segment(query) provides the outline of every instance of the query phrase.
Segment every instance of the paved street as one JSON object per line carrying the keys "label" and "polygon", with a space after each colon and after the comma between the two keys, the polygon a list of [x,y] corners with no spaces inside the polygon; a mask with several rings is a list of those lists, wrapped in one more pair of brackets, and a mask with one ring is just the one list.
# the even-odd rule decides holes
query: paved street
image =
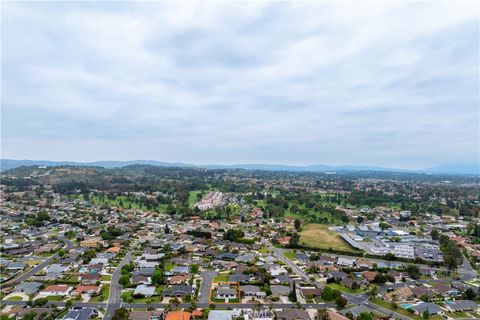
{"label": "paved street", "polygon": [[110,287],[110,293],[104,318],[104,320],[110,320],[113,315],[115,310],[121,306],[121,298],[122,286],[118,282],[121,275],[121,268],[130,262],[132,258],[131,252],[128,252],[120,263],[117,267],[112,276]]}
{"label": "paved street", "polygon": [[200,293],[200,296],[198,300],[198,303],[208,303],[209,299],[209,295],[211,290],[212,283],[214,278],[217,274],[217,272],[208,270],[201,272],[202,282]]}

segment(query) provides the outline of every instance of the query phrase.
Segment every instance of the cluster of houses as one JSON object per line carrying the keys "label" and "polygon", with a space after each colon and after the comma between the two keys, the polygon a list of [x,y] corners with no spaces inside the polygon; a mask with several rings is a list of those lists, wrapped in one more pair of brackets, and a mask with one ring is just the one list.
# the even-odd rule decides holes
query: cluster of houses
{"label": "cluster of houses", "polygon": [[[464,292],[473,286],[447,277],[444,282],[438,282],[438,270],[423,266],[417,269],[423,281],[415,284],[407,269],[407,263],[311,252],[298,250],[292,260],[300,270],[315,279],[315,284],[307,283],[303,277],[271,251],[270,244],[274,242],[284,246],[289,245],[292,233],[296,231],[294,218],[268,219],[261,208],[244,206],[241,211],[243,216],[227,220],[213,221],[194,216],[188,218],[154,212],[116,207],[104,208],[79,199],[68,200],[48,189],[48,199],[39,198],[34,205],[25,200],[35,198],[35,192],[21,192],[14,195],[18,201],[11,201],[1,210],[5,217],[5,233],[0,244],[0,267],[3,299],[18,298],[24,301],[34,301],[43,298],[53,301],[105,302],[113,273],[127,252],[133,257],[122,274],[129,280],[122,283],[122,302],[155,302],[162,303],[198,301],[224,304],[247,303],[272,304],[273,308],[247,308],[228,310],[211,310],[206,316],[203,310],[141,310],[130,310],[129,318],[135,320],[188,320],[192,319],[233,320],[240,318],[247,320],[315,320],[316,311],[294,308],[275,308],[275,304],[291,303],[292,292],[300,302],[321,302],[322,287],[330,284],[336,288],[364,292],[374,285],[380,288],[386,284],[387,290],[379,289],[377,297],[396,304],[415,313],[444,314],[454,312],[465,312],[479,316],[478,306],[474,301],[465,299]],[[373,209],[383,221],[365,221],[343,227],[334,228],[348,243],[369,253],[380,256],[390,253],[397,257],[437,262],[443,259],[437,241],[428,236],[431,223],[426,225],[425,236],[411,231],[404,220],[412,215],[407,211]],[[444,233],[468,250],[473,257],[480,248],[454,233],[464,222],[449,219]],[[374,310],[361,305],[338,311],[328,310],[325,316],[332,320],[346,320]],[[217,207],[233,201],[220,192],[211,192],[196,204],[201,211]],[[65,320],[88,320],[99,316],[96,308],[73,308],[61,317]],[[47,225],[25,227],[25,217],[35,215],[44,211],[55,219]],[[22,308],[10,307],[6,313],[12,318],[21,319],[25,314],[24,310],[34,310],[38,314],[49,313],[52,309],[43,307]],[[243,230],[242,241],[234,242],[223,239],[226,231],[233,228]],[[115,240],[107,240],[101,235],[107,226],[121,231]],[[57,240],[68,236],[76,244],[72,250],[63,250],[64,243]],[[28,280],[17,283],[12,281],[17,275],[34,269]],[[360,212],[352,210],[348,214],[356,219]],[[359,214],[368,215],[372,210],[362,210]],[[99,215],[109,218],[98,222]],[[202,274],[211,274],[211,280]],[[33,269],[41,264],[43,268]]]}

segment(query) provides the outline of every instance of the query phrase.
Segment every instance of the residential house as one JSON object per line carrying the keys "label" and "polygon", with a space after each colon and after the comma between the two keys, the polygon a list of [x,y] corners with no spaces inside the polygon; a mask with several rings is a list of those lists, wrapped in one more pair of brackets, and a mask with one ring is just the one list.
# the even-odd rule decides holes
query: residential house
{"label": "residential house", "polygon": [[98,294],[101,290],[101,286],[89,285],[79,285],[72,293],[72,295],[76,295],[87,294]]}
{"label": "residential house", "polygon": [[104,266],[108,265],[109,260],[108,258],[96,257],[97,258],[93,258],[90,262],[90,264],[98,264]]}
{"label": "residential house", "polygon": [[99,274],[92,273],[88,273],[86,274],[80,274],[79,279],[80,283],[83,285],[94,285],[99,281],[101,281],[101,275]]}
{"label": "residential house", "polygon": [[364,305],[359,305],[351,308],[341,310],[341,311],[338,312],[344,316],[351,314],[353,318],[357,318],[360,314],[367,312],[365,313],[370,313],[374,312],[374,310]]}
{"label": "residential house", "polygon": [[307,312],[303,309],[299,309],[293,308],[291,309],[284,309],[281,311],[277,312],[277,319],[280,320],[309,320],[311,319]]}
{"label": "residential house", "polygon": [[81,247],[94,248],[98,247],[101,242],[102,241],[98,238],[88,238],[90,239],[86,239],[80,242],[80,245]]}
{"label": "residential house", "polygon": [[284,285],[271,285],[270,288],[272,293],[271,296],[274,297],[288,296],[288,295],[290,292],[291,291],[290,286]]}
{"label": "residential house", "polygon": [[146,276],[140,275],[136,275],[131,277],[131,283],[136,285],[141,284],[151,284],[151,278]]}
{"label": "residential house", "polygon": [[408,286],[404,286],[396,289],[393,291],[385,293],[384,296],[387,300],[395,300],[399,302],[405,302],[410,300],[414,297],[414,293],[413,292]]}
{"label": "residential house", "polygon": [[186,266],[175,266],[170,272],[173,274],[181,274],[185,275],[189,274],[189,268]]}
{"label": "residential house", "polygon": [[433,297],[435,295],[433,291],[426,287],[422,286],[414,286],[416,287],[412,287],[411,290],[413,293],[415,297],[420,298],[423,296],[425,296],[429,298]]}
{"label": "residential house", "polygon": [[347,258],[343,257],[339,257],[337,260],[336,264],[340,266],[345,267],[352,268],[355,264],[356,260],[354,259]]}
{"label": "residential house", "polygon": [[271,310],[265,309],[257,311],[258,310],[247,310],[244,314],[244,319],[247,320],[273,320],[275,317],[275,315]]}
{"label": "residential house", "polygon": [[371,283],[374,282],[375,278],[375,277],[377,274],[377,272],[371,271],[365,271],[364,273],[363,271],[363,276],[367,281]]}
{"label": "residential house", "polygon": [[418,315],[422,315],[425,311],[427,311],[429,315],[440,315],[444,312],[443,311],[437,304],[426,302],[421,302],[421,303],[414,305],[410,308],[414,311],[414,313]]}
{"label": "residential house", "polygon": [[239,309],[236,309],[232,310],[211,310],[208,315],[208,319],[206,320],[233,320],[239,317],[240,317],[241,313]]}
{"label": "residential house", "polygon": [[317,297],[321,295],[321,290],[315,287],[301,287],[300,290],[302,297],[306,298],[313,297]]}
{"label": "residential house", "polygon": [[191,316],[191,313],[186,311],[169,311],[166,316],[164,320],[190,320]]}
{"label": "residential house", "polygon": [[24,293],[28,295],[35,294],[39,291],[39,289],[42,285],[42,283],[36,282],[23,282],[15,287],[13,291],[16,292],[20,292]]}
{"label": "residential house", "polygon": [[147,276],[151,277],[155,271],[155,268],[141,268],[132,272],[132,275],[140,275]]}
{"label": "residential house", "polygon": [[468,300],[457,300],[453,301],[446,301],[445,306],[449,311],[454,312],[463,312],[472,311],[476,312],[479,308],[478,304],[474,301]]}
{"label": "residential house", "polygon": [[266,295],[266,293],[261,291],[259,286],[251,285],[247,285],[243,286],[240,286],[240,290],[243,296],[250,296],[255,297],[253,296],[260,297],[265,297]]}
{"label": "residential house", "polygon": [[228,279],[229,282],[236,282],[241,284],[245,284],[250,282],[251,278],[251,276],[250,275],[242,274],[232,274],[234,275],[230,275]]}
{"label": "residential house", "polygon": [[443,296],[455,296],[460,294],[458,290],[454,288],[453,288],[449,285],[439,284],[441,285],[437,285],[433,286],[433,290]]}
{"label": "residential house", "polygon": [[135,289],[133,296],[137,296],[150,297],[154,295],[155,293],[155,287],[153,286],[148,286],[143,284],[139,284]]}
{"label": "residential house", "polygon": [[97,316],[98,316],[98,312],[96,309],[90,308],[76,308],[74,309],[70,309],[67,313],[63,318],[63,320],[88,320]]}
{"label": "residential house", "polygon": [[350,319],[343,315],[335,311],[331,310],[327,310],[327,316],[329,320],[350,320]]}
{"label": "residential house", "polygon": [[45,319],[48,315],[50,315],[54,314],[55,310],[56,309],[50,308],[20,308],[16,313],[16,318],[19,319],[24,319],[24,317],[28,314],[32,313],[36,313],[35,320],[41,320]]}
{"label": "residential house", "polygon": [[170,286],[165,289],[163,293],[164,297],[184,297],[187,295],[191,295],[193,291],[193,287],[187,284],[178,284],[176,285]]}
{"label": "residential house", "polygon": [[176,276],[171,276],[168,281],[170,285],[171,284],[181,284],[187,282],[188,278],[186,275],[174,275]]}
{"label": "residential house", "polygon": [[229,286],[221,286],[217,288],[216,294],[216,298],[219,299],[236,299],[238,298],[238,294],[237,289],[233,288],[232,288]]}
{"label": "residential house", "polygon": [[51,285],[40,291],[39,295],[44,296],[64,296],[69,294],[69,292],[73,289],[70,286],[62,284],[57,284],[59,285]]}

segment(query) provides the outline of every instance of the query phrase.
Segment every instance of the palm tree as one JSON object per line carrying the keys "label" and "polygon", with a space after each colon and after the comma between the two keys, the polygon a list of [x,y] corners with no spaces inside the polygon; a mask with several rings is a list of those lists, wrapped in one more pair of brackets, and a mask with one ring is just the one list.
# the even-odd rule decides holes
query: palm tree
{"label": "palm tree", "polygon": [[370,299],[372,300],[376,297],[377,293],[377,288],[376,286],[372,286],[368,294]]}

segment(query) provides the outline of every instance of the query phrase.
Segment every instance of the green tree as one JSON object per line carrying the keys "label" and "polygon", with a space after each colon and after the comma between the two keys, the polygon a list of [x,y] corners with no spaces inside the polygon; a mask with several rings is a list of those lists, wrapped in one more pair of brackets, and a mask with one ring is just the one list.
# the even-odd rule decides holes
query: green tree
{"label": "green tree", "polygon": [[291,237],[289,241],[289,247],[292,248],[297,248],[299,245],[300,235],[299,237],[298,233],[294,233]]}
{"label": "green tree", "polygon": [[297,218],[294,221],[294,226],[297,231],[300,231],[301,229],[301,220]]}
{"label": "green tree", "polygon": [[157,268],[154,272],[152,276],[152,283],[158,285],[162,284],[164,282],[164,278],[163,271],[159,268]]}
{"label": "green tree", "polygon": [[377,294],[377,288],[376,286],[372,286],[369,291],[368,294],[368,295],[370,299],[370,300],[374,300]]}
{"label": "green tree", "polygon": [[288,297],[291,302],[295,302],[297,301],[296,290],[296,285],[295,280],[292,285],[291,291],[290,292],[288,296]]}
{"label": "green tree", "polygon": [[347,300],[341,295],[336,298],[335,303],[338,308],[342,308],[346,306],[347,304]]}
{"label": "green tree", "polygon": [[466,299],[471,300],[475,300],[475,299],[477,295],[472,288],[469,288],[465,290],[464,295]]}
{"label": "green tree", "polygon": [[122,285],[124,287],[128,285],[130,281],[130,276],[127,274],[123,274],[125,275],[121,275],[118,281],[118,283]]}
{"label": "green tree", "polygon": [[325,286],[322,292],[321,296],[324,301],[331,301],[333,298],[333,291],[331,287],[329,286]]}
{"label": "green tree", "polygon": [[119,308],[114,311],[114,316],[113,314],[112,320],[128,320],[129,315],[129,311],[127,309],[123,308]]}
{"label": "green tree", "polygon": [[374,280],[374,282],[378,284],[382,284],[386,283],[387,279],[385,275],[379,272],[375,275]]}
{"label": "green tree", "polygon": [[67,300],[65,303],[65,308],[68,309],[71,307],[72,307],[73,303],[72,300]]}
{"label": "green tree", "polygon": [[422,318],[426,320],[428,320],[430,318],[430,314],[428,310],[429,309],[425,310],[422,314]]}
{"label": "green tree", "polygon": [[[28,312],[30,313],[26,313],[22,318],[22,320],[35,320],[37,313],[35,312]],[[9,319],[8,316],[7,319]]]}
{"label": "green tree", "polygon": [[362,314],[361,312],[357,318],[357,320],[373,320],[373,318],[370,312],[362,312]]}
{"label": "green tree", "polygon": [[190,267],[190,272],[193,274],[197,274],[199,271],[199,265],[197,264],[191,264]]}

